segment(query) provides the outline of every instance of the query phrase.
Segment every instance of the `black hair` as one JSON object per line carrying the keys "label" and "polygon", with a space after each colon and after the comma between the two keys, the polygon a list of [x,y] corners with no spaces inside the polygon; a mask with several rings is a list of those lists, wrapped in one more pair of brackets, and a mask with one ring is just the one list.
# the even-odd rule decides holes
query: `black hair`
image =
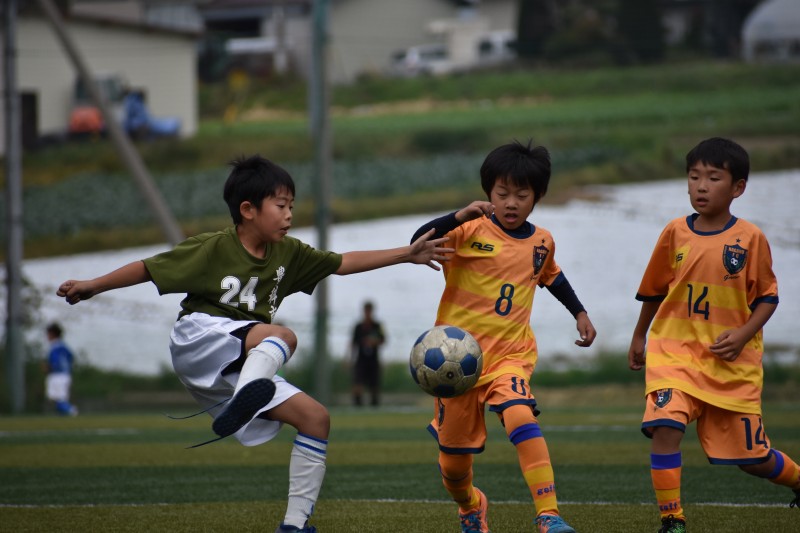
{"label": "black hair", "polygon": [[551,174],[551,165],[549,152],[545,147],[541,146],[532,147],[532,142],[530,138],[526,146],[515,140],[511,143],[503,145],[491,151],[484,160],[480,170],[482,188],[489,197],[497,179],[503,179],[518,187],[529,187],[534,191],[536,203],[546,194]]}
{"label": "black hair", "polygon": [[749,155],[743,147],[731,140],[718,137],[714,137],[701,142],[686,155],[686,171],[699,162],[718,168],[728,170],[732,176],[734,182],[741,180],[748,181],[750,166]]}
{"label": "black hair", "polygon": [[294,197],[295,193],[295,185],[292,178],[286,170],[274,163],[258,155],[247,157],[242,156],[229,162],[232,168],[224,186],[223,197],[228,207],[234,223],[238,225],[242,222],[240,207],[243,202],[248,201],[259,209],[264,198],[276,196],[281,189],[287,189]]}
{"label": "black hair", "polygon": [[46,328],[46,332],[54,337],[59,338],[63,335],[63,331],[59,323],[54,322],[49,324]]}

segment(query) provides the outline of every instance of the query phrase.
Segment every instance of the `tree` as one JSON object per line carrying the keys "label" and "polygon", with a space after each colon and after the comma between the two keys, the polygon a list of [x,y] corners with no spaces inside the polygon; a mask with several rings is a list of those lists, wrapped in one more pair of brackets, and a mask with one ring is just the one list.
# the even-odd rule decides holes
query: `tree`
{"label": "tree", "polygon": [[555,11],[551,0],[519,0],[518,7],[517,50],[518,56],[523,59],[537,59],[541,57],[547,42],[555,30]]}
{"label": "tree", "polygon": [[620,40],[621,50],[623,57],[634,61],[645,62],[657,62],[663,60],[665,53],[665,35],[657,0],[619,0],[617,14],[617,33]]}

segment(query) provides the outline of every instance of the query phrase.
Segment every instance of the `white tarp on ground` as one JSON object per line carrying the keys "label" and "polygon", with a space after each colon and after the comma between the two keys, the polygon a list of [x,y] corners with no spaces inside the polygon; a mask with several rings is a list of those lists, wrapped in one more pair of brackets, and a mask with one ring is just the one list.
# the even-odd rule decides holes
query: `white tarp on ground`
{"label": "white tarp on ground", "polygon": [[[684,178],[655,183],[601,187],[595,190],[603,199],[596,201],[577,200],[562,206],[542,206],[535,208],[530,221],[551,230],[557,243],[556,258],[587,309],[599,333],[593,348],[581,350],[572,344],[576,337],[573,317],[546,291],[537,291],[532,320],[543,362],[560,355],[578,357],[605,351],[626,351],[641,306],[634,298],[642,274],[659,233],[670,219],[691,213]],[[168,335],[179,308],[180,295],[159,296],[152,283],[103,294],[73,307],[55,296],[56,287],[67,278],[84,279],[100,275],[131,261],[143,258],[168,249],[163,245],[116,251],[25,261],[24,274],[41,292],[41,326],[34,333],[41,343],[44,323],[55,319],[64,325],[67,341],[79,354],[79,359],[101,368],[152,374],[169,367]],[[330,279],[329,350],[334,357],[345,355],[352,326],[359,317],[364,299],[375,301],[377,318],[383,321],[389,338],[384,350],[385,360],[405,360],[417,335],[432,325],[443,284],[441,274],[423,266],[399,265],[378,271]],[[733,214],[759,224],[770,240],[782,303],[765,329],[765,343],[785,345],[800,350],[800,339],[794,335],[800,310],[800,219],[796,205],[800,196],[800,170],[752,175],[746,193],[733,203]],[[329,234],[330,248],[338,252],[405,245],[418,227],[440,213],[334,225]],[[285,300],[278,313],[278,320],[296,331],[300,340],[299,357],[306,356],[313,346],[314,297],[298,293]],[[313,245],[316,239],[313,228],[293,229],[290,234]]]}

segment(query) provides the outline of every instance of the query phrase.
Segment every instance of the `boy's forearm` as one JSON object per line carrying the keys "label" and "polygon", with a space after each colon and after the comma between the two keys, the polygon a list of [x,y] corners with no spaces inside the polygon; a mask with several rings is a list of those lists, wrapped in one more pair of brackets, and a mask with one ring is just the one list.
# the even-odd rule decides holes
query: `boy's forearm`
{"label": "boy's forearm", "polygon": [[648,301],[644,301],[642,305],[639,318],[634,331],[634,337],[646,337],[648,331],[651,324],[660,305],[660,302]]}
{"label": "boy's forearm", "polygon": [[123,266],[116,270],[92,280],[95,287],[95,293],[99,293],[107,291],[139,284],[149,281],[152,279],[143,261],[136,261]]}
{"label": "boy's forearm", "polygon": [[442,236],[462,224],[462,222],[457,220],[456,215],[457,212],[453,212],[428,222],[420,227],[414,234],[410,242],[414,242],[421,236],[432,229],[436,230],[431,238],[437,238]]}
{"label": "boy's forearm", "polygon": [[355,251],[342,254],[342,262],[335,274],[342,275],[346,275],[373,270],[380,268],[409,261],[409,254],[410,246],[403,247],[383,250],[363,251]]}
{"label": "boy's forearm", "polygon": [[759,331],[764,327],[775,311],[777,307],[777,304],[762,302],[756,306],[747,322],[742,327],[746,331],[748,339],[752,339],[756,334]]}

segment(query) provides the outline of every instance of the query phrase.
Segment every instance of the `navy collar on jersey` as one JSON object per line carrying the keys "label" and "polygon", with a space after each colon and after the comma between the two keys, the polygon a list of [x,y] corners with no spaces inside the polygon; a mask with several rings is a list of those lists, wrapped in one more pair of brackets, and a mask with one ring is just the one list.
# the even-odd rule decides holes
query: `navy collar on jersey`
{"label": "navy collar on jersey", "polygon": [[701,231],[694,229],[694,224],[695,220],[699,217],[699,213],[694,213],[686,217],[686,222],[690,230],[698,235],[703,236],[717,235],[727,230],[733,226],[736,222],[738,220],[736,216],[731,216],[731,218],[724,227],[720,230],[708,232]]}
{"label": "navy collar on jersey", "polygon": [[503,227],[502,225],[497,219],[493,213],[491,217],[492,222],[501,229],[508,235],[511,237],[519,239],[524,239],[530,237],[535,231],[535,226],[526,220],[519,228],[513,230],[509,230]]}

